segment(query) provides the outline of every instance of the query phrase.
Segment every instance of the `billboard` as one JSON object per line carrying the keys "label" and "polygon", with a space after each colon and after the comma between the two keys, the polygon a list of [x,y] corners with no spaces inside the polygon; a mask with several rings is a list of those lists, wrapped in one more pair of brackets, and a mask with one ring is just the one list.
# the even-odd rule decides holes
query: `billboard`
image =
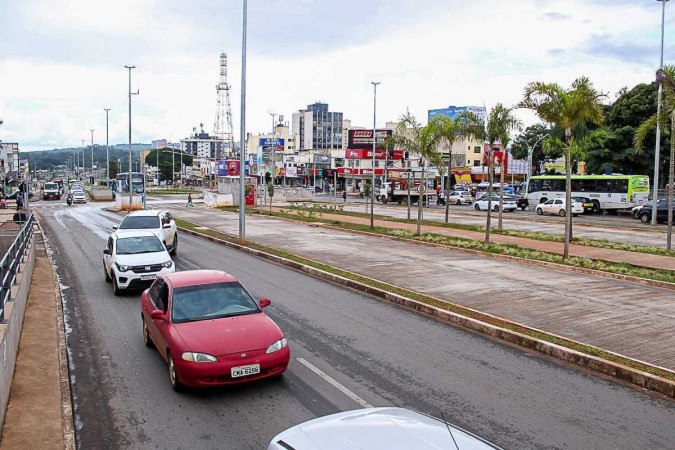
{"label": "billboard", "polygon": [[[373,145],[373,130],[357,129],[359,130],[350,129],[348,132],[348,144],[347,148],[352,149],[372,149]],[[377,146],[382,148],[384,145],[384,139],[392,135],[392,130],[379,129],[376,130]]]}
{"label": "billboard", "polygon": [[448,117],[452,119],[456,118],[460,114],[467,111],[473,113],[481,119],[484,120],[486,119],[486,111],[485,107],[473,106],[449,106],[449,107],[440,109],[428,110],[428,120],[430,121],[434,118],[439,115]]}
{"label": "billboard", "polygon": [[[240,176],[240,160],[221,160],[217,162],[217,172],[218,176]],[[245,174],[249,174],[250,163],[249,161],[245,161]]]}
{"label": "billboard", "polygon": [[285,140],[282,138],[259,138],[259,146],[263,148],[263,150],[272,150],[273,147],[275,151],[279,151],[283,152],[285,147]]}

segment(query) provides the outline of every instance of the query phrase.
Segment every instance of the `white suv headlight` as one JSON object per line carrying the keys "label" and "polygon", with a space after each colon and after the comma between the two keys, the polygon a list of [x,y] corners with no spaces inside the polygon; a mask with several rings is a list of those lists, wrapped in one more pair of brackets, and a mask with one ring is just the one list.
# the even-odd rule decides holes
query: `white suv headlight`
{"label": "white suv headlight", "polygon": [[276,352],[286,347],[287,345],[287,341],[285,337],[275,342],[271,345],[268,348],[266,352],[268,354]]}
{"label": "white suv headlight", "polygon": [[170,260],[161,264],[165,268],[171,268],[173,264],[172,260]]}
{"label": "white suv headlight", "polygon": [[130,266],[125,265],[121,265],[117,263],[116,262],[117,267],[120,272],[125,272],[129,270],[130,270]]}
{"label": "white suv headlight", "polygon": [[197,362],[215,362],[218,360],[214,356],[207,354],[195,352],[186,352],[182,354],[182,359],[186,361]]}

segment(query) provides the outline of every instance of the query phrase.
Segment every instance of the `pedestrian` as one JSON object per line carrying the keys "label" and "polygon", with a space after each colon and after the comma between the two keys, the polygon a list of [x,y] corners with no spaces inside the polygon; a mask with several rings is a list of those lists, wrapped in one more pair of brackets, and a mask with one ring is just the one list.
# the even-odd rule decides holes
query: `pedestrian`
{"label": "pedestrian", "polygon": [[436,187],[437,198],[436,196],[436,201],[437,207],[440,203],[440,199],[441,200],[440,194],[442,190],[440,184]]}
{"label": "pedestrian", "polygon": [[438,197],[438,202],[443,206],[447,205],[446,204],[445,198],[445,194],[443,190],[440,190]]}
{"label": "pedestrian", "polygon": [[0,198],[0,209],[6,209],[6,199],[4,195],[3,194]]}
{"label": "pedestrian", "polygon": [[187,203],[187,205],[185,206],[192,207],[193,207],[193,204],[191,194],[188,194]]}
{"label": "pedestrian", "polygon": [[345,189],[342,194],[343,202],[346,203],[347,197],[347,190]]}
{"label": "pedestrian", "polygon": [[17,193],[16,202],[16,209],[17,211],[21,211],[23,208],[24,201],[23,196],[24,195],[20,192]]}

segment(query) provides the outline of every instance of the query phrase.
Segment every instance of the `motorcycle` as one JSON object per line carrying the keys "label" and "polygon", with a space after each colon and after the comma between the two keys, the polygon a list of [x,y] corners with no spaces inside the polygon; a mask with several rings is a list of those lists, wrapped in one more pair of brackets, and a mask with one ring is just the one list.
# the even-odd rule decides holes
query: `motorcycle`
{"label": "motorcycle", "polygon": [[67,205],[70,206],[72,205],[73,201],[72,196],[68,196],[67,199]]}

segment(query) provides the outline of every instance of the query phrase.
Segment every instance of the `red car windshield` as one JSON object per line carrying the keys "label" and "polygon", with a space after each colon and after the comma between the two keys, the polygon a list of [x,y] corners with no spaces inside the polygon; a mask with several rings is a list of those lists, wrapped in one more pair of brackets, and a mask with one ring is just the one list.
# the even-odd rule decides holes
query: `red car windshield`
{"label": "red car windshield", "polygon": [[240,283],[236,282],[217,283],[176,288],[173,292],[171,315],[172,322],[177,323],[251,314],[260,312],[258,305]]}

